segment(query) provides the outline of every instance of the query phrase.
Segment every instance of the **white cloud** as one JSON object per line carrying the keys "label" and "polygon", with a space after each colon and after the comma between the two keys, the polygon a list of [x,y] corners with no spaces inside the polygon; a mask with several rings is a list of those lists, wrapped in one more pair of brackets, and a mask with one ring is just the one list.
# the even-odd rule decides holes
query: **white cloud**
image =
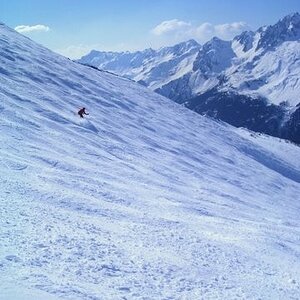
{"label": "white cloud", "polygon": [[48,26],[44,25],[32,25],[34,26],[26,25],[20,25],[15,27],[15,30],[21,33],[41,32],[47,32],[51,29]]}
{"label": "white cloud", "polygon": [[201,43],[205,43],[213,37],[216,36],[220,38],[225,40],[229,40],[244,31],[250,29],[249,25],[244,22],[235,22],[231,23],[219,24],[215,25],[210,23],[194,24],[176,19],[164,21],[151,30],[151,34],[155,39],[154,43],[161,44],[161,46],[179,42],[190,39],[194,39]]}
{"label": "white cloud", "polygon": [[231,39],[238,34],[246,30],[248,30],[251,28],[244,22],[235,22],[233,23],[216,25],[215,28],[216,34],[225,39]]}
{"label": "white cloud", "polygon": [[191,24],[186,22],[175,19],[172,20],[164,21],[158,25],[154,28],[153,28],[151,32],[155,35],[160,36],[165,34],[169,34],[175,31],[175,32],[187,30],[190,28]]}

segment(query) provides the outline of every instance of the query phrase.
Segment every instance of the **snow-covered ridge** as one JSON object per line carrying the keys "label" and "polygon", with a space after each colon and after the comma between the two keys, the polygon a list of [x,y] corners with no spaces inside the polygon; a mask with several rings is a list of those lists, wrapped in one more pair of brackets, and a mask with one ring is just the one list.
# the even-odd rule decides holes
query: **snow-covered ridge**
{"label": "snow-covered ridge", "polygon": [[231,61],[235,56],[235,55],[231,47],[231,42],[220,40],[222,39],[214,38],[204,45],[198,53],[193,66],[193,71],[200,71],[204,75],[210,76],[213,75],[218,75],[229,67],[231,66]]}
{"label": "snow-covered ridge", "polygon": [[[299,298],[300,283],[299,244],[299,212],[300,152],[298,147],[280,140],[267,137],[256,136],[198,115],[131,81],[75,63],[46,49],[1,24],[0,29],[0,162],[1,166],[0,181],[0,298],[7,300],[42,299],[222,299],[280,299]],[[76,113],[84,105],[90,114],[82,121]]]}
{"label": "snow-covered ridge", "polygon": [[192,67],[195,56],[200,47],[200,46],[195,40],[191,40],[177,44],[172,47],[166,47],[156,50],[148,49],[131,53],[129,52],[103,52],[94,50],[79,60],[80,63],[92,65],[101,69],[110,71],[132,79],[136,81],[140,81],[154,89],[158,88],[170,81],[182,76],[186,73],[192,70]]}
{"label": "snow-covered ridge", "polygon": [[[169,48],[173,56],[164,56],[159,52],[152,50],[150,54],[150,65],[143,60],[143,67],[138,68],[131,62],[124,67],[122,61],[107,57],[103,53],[98,55],[94,52],[82,58],[82,62],[115,72],[141,82],[160,93],[178,102],[183,102],[194,96],[201,94],[215,87],[221,86],[222,90],[233,90],[244,95],[251,95],[266,98],[269,102],[277,105],[282,102],[287,102],[293,109],[299,102],[300,87],[296,76],[300,71],[299,63],[300,59],[300,13],[294,13],[283,18],[274,25],[261,27],[256,32],[246,31],[229,42],[215,38],[201,47],[189,41],[187,49],[193,49],[187,51],[186,63],[182,63],[182,52],[179,53],[180,59],[173,59],[178,47]],[[135,56],[142,53],[143,57],[147,56],[143,51],[126,55]],[[161,57],[165,59],[161,68]],[[116,57],[123,56],[115,52]]]}
{"label": "snow-covered ridge", "polygon": [[288,15],[275,24],[258,30],[261,34],[260,40],[257,46],[257,49],[261,48],[268,49],[273,49],[278,46],[280,46],[283,42],[292,41],[300,41],[300,13],[294,13],[289,15]]}
{"label": "snow-covered ridge", "polygon": [[249,95],[262,95],[272,103],[278,105],[283,102],[287,102],[294,109],[300,102],[300,95],[299,97],[300,87],[299,75],[300,67],[300,41],[296,42],[285,42],[278,46],[276,51],[269,51],[260,56],[259,59],[254,58],[246,59],[243,63],[228,70],[226,74],[228,79],[224,89],[233,88],[242,94]]}
{"label": "snow-covered ridge", "polygon": [[[242,59],[226,72],[227,81],[225,85],[225,89],[232,88],[242,94],[263,96],[272,103],[278,105],[283,102],[288,103],[292,109],[297,106],[300,101],[299,95],[300,87],[298,76],[300,69],[300,15],[297,13],[287,16],[274,25],[259,29],[255,34],[250,32],[242,35],[234,40],[244,46],[243,51],[238,54]],[[238,49],[236,44],[235,49]]]}

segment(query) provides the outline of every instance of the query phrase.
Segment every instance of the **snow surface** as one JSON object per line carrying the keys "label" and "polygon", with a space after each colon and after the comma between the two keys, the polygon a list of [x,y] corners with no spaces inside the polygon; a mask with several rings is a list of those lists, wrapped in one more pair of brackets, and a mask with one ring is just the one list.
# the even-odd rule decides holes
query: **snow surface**
{"label": "snow surface", "polygon": [[[0,29],[0,113],[0,161],[2,169],[0,176],[0,299],[10,300],[21,299],[231,299],[300,299],[300,222],[299,217],[300,147],[274,138],[260,136],[205,118],[174,103],[129,80],[81,65],[53,53],[2,25]],[[77,109],[84,105],[91,114],[82,120],[76,114]]]}

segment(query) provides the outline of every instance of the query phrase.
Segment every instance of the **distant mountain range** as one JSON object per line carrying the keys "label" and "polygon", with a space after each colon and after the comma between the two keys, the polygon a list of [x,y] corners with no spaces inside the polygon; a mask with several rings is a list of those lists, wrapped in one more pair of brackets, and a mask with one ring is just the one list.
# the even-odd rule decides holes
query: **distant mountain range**
{"label": "distant mountain range", "polygon": [[130,78],[147,86],[154,90],[158,89],[172,81],[180,78],[185,74],[192,71],[193,67],[193,63],[201,47],[195,40],[189,40],[189,41],[178,44],[172,47],[166,47],[158,50],[148,49],[131,53],[132,52],[102,52],[93,50],[87,55],[82,58],[78,61],[84,64],[89,64],[98,68],[113,72],[126,77]]}
{"label": "distant mountain range", "polygon": [[247,31],[236,37],[231,41],[224,41],[215,37],[203,45],[199,45],[195,40],[190,40],[171,47],[167,47],[157,50],[149,49],[132,53],[128,52],[105,52],[93,51],[79,60],[80,63],[87,64],[128,77],[175,101],[199,113],[211,116],[225,121],[235,126],[242,127],[288,139],[300,144],[300,16],[298,12],[285,17],[274,25],[261,27],[256,31]]}

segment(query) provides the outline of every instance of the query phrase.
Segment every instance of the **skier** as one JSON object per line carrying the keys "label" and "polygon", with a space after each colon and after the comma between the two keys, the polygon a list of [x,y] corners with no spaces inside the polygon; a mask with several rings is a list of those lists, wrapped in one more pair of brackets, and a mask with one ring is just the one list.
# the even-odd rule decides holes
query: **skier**
{"label": "skier", "polygon": [[81,108],[78,112],[78,114],[82,119],[83,117],[83,115],[89,115],[87,112],[86,114],[85,107]]}

